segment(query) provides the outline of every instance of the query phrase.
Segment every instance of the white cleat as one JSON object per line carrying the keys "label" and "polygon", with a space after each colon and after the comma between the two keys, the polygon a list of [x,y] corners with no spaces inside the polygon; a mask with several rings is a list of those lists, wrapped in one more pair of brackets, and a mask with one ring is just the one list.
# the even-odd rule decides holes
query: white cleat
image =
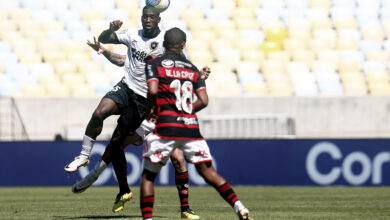
{"label": "white cleat", "polygon": [[87,166],[89,163],[89,157],[83,156],[77,156],[73,161],[65,166],[64,170],[69,173],[72,173],[78,170],[79,167],[83,166]]}
{"label": "white cleat", "polygon": [[90,172],[88,175],[81,180],[77,182],[77,183],[73,185],[72,190],[73,193],[81,193],[85,191],[87,189],[98,179],[99,175],[98,173],[94,172]]}
{"label": "white cleat", "polygon": [[243,206],[242,206],[240,207],[239,208],[237,214],[240,220],[251,220],[250,216],[249,215],[249,210]]}

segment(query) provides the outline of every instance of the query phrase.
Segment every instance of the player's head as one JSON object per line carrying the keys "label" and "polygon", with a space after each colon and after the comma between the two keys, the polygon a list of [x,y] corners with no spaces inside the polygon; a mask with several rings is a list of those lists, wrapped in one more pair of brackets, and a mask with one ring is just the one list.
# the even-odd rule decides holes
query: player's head
{"label": "player's head", "polygon": [[158,29],[158,24],[160,21],[161,20],[160,15],[159,13],[153,10],[152,9],[152,8],[145,6],[142,11],[141,21],[143,29],[146,32],[153,32],[157,27]]}
{"label": "player's head", "polygon": [[184,48],[186,43],[186,34],[180,29],[176,27],[167,31],[164,36],[164,40],[163,45],[167,51],[181,52]]}

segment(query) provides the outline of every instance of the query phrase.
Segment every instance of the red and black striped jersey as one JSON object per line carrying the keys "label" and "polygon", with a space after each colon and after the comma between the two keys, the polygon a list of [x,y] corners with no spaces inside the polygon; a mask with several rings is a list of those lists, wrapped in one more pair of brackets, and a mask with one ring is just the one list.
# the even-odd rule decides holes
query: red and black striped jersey
{"label": "red and black striped jersey", "polygon": [[168,53],[147,63],[145,73],[146,71],[147,82],[158,81],[159,83],[158,87],[156,121],[156,127],[154,132],[159,136],[164,139],[196,140],[203,139],[200,133],[198,119],[194,112],[193,104],[195,101],[195,93],[206,89],[204,80],[201,79],[199,71],[195,65],[194,65],[183,56],[172,53]]}

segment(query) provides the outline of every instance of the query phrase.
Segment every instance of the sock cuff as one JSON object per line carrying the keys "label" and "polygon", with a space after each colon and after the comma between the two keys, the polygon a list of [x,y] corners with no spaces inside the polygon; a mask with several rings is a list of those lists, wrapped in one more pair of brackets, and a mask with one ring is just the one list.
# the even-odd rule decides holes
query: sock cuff
{"label": "sock cuff", "polygon": [[217,187],[218,191],[220,191],[222,193],[230,189],[231,189],[231,187],[229,183],[227,182],[221,185],[222,186]]}
{"label": "sock cuff", "polygon": [[175,172],[175,179],[184,179],[189,178],[188,171],[184,171],[186,172]]}
{"label": "sock cuff", "polygon": [[141,202],[144,203],[150,202],[154,202],[154,195],[150,196],[141,196]]}

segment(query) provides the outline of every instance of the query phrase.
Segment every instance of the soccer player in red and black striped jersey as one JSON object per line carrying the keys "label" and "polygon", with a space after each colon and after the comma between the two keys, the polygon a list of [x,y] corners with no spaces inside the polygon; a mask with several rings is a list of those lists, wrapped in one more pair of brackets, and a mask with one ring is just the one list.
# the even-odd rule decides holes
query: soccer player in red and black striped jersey
{"label": "soccer player in red and black striped jersey", "polygon": [[197,116],[194,114],[208,105],[208,98],[205,83],[200,77],[198,69],[189,61],[185,57],[182,52],[185,46],[186,40],[186,36],[184,32],[178,28],[173,28],[165,33],[163,44],[166,50],[163,56],[159,57],[148,63],[145,68],[148,85],[148,92],[146,110],[146,118],[149,119],[153,113],[156,115],[156,127],[153,134],[147,137],[143,156],[144,158],[144,168],[142,176],[141,191],[141,210],[144,220],[151,220],[154,201],[154,181],[162,166],[164,166],[168,160],[170,155],[174,149],[179,148],[183,150],[185,158],[188,162],[195,164],[197,170],[207,183],[213,186],[220,194],[234,209],[240,219],[250,219],[248,210],[241,202],[227,181],[221,176],[216,171],[212,164],[212,159],[208,145],[200,133]]}

